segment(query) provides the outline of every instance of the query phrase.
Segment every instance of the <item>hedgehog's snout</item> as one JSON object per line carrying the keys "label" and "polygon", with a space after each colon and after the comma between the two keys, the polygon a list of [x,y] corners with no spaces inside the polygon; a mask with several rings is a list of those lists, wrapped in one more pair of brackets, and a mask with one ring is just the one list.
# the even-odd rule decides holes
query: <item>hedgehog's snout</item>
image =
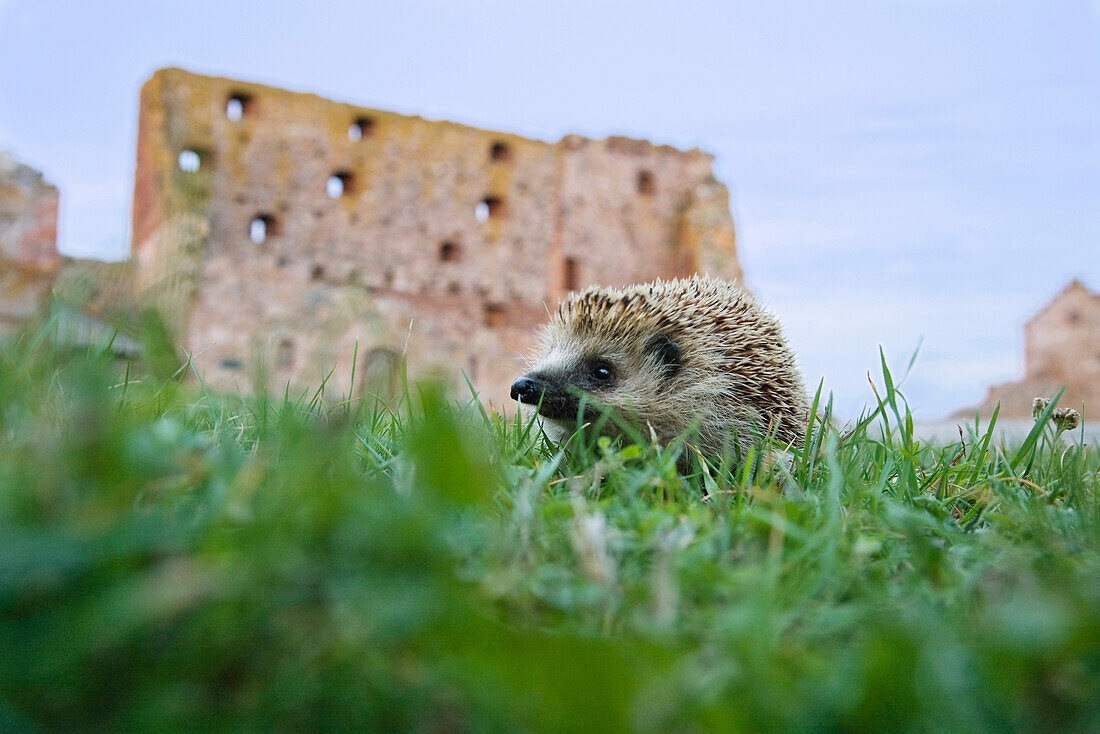
{"label": "hedgehog's snout", "polygon": [[517,380],[511,385],[510,394],[511,399],[530,404],[537,404],[544,391],[544,385],[542,385],[540,380],[533,379],[529,376],[523,376]]}
{"label": "hedgehog's snout", "polygon": [[537,405],[541,402],[545,404],[555,401],[559,396],[560,390],[553,377],[540,372],[531,372],[516,380],[512,385],[510,391],[511,398],[525,404]]}
{"label": "hedgehog's snout", "polygon": [[533,371],[513,382],[510,391],[511,398],[525,404],[538,406],[538,411],[543,417],[566,420],[574,418],[578,410],[579,400],[576,394],[553,375]]}

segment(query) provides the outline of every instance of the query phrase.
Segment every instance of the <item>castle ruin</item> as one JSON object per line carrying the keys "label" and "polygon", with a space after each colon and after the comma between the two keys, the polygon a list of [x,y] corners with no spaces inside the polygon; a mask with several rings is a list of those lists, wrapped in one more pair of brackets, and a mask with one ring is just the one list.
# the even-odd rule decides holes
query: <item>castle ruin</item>
{"label": "castle ruin", "polygon": [[979,410],[988,417],[999,402],[1002,417],[1030,418],[1033,397],[1051,398],[1065,385],[1066,390],[1059,402],[1059,406],[1080,409],[1084,406],[1086,419],[1096,419],[1094,412],[1100,405],[1100,294],[1092,293],[1081,282],[1074,280],[1025,325],[1025,377],[1020,381],[993,386]]}
{"label": "castle ruin", "polygon": [[39,312],[47,300],[60,263],[56,247],[59,193],[57,188],[45,182],[41,173],[16,161],[10,152],[0,151],[0,335],[12,332]]}
{"label": "castle ruin", "polygon": [[205,382],[220,389],[315,387],[332,371],[328,387],[342,395],[384,390],[404,356],[414,377],[436,364],[454,376],[464,369],[481,395],[501,405],[538,328],[565,293],[593,283],[617,285],[702,272],[740,280],[727,188],[713,178],[712,156],[620,137],[592,140],[571,134],[556,143],[352,105],[260,85],[164,68],[142,87],[133,218],[133,256],[136,294],[154,302],[184,344]]}

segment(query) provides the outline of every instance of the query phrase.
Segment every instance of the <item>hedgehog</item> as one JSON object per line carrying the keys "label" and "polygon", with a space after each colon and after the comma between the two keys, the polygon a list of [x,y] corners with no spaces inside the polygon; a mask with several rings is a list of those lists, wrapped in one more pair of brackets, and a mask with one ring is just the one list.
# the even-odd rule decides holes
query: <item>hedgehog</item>
{"label": "hedgehog", "polygon": [[[809,406],[802,376],[776,317],[757,305],[753,297],[737,285],[720,279],[697,276],[618,288],[591,287],[567,298],[541,333],[530,371],[511,385],[510,398],[536,407],[549,437],[560,440],[574,432],[580,420],[595,424],[605,406],[643,435],[655,435],[662,444],[695,428],[698,449],[705,455],[720,456],[731,451],[734,438],[745,451],[757,434],[770,434],[783,444],[800,445],[805,432]],[[604,434],[620,433],[613,421],[604,422]]]}

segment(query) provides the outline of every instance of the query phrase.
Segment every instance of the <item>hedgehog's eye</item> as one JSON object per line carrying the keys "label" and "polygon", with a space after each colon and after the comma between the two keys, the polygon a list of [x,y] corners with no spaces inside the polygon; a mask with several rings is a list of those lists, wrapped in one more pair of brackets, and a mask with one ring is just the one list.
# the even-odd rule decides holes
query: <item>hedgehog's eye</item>
{"label": "hedgehog's eye", "polygon": [[605,384],[611,382],[614,376],[613,370],[609,364],[601,362],[593,366],[591,372],[592,376],[598,383]]}

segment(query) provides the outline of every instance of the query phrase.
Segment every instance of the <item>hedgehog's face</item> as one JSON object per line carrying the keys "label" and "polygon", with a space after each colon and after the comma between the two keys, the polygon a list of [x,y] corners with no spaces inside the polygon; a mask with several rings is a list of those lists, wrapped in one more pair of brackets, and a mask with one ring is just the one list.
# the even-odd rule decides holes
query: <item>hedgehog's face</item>
{"label": "hedgehog's face", "polygon": [[587,406],[583,418],[591,421],[599,415],[597,405],[609,406],[622,414],[644,414],[646,403],[657,398],[681,369],[681,352],[677,342],[664,333],[656,331],[646,339],[609,339],[605,336],[584,338],[573,334],[551,334],[545,356],[530,372],[511,385],[511,397],[525,404],[537,405],[541,417],[568,424],[576,420],[583,400]]}

